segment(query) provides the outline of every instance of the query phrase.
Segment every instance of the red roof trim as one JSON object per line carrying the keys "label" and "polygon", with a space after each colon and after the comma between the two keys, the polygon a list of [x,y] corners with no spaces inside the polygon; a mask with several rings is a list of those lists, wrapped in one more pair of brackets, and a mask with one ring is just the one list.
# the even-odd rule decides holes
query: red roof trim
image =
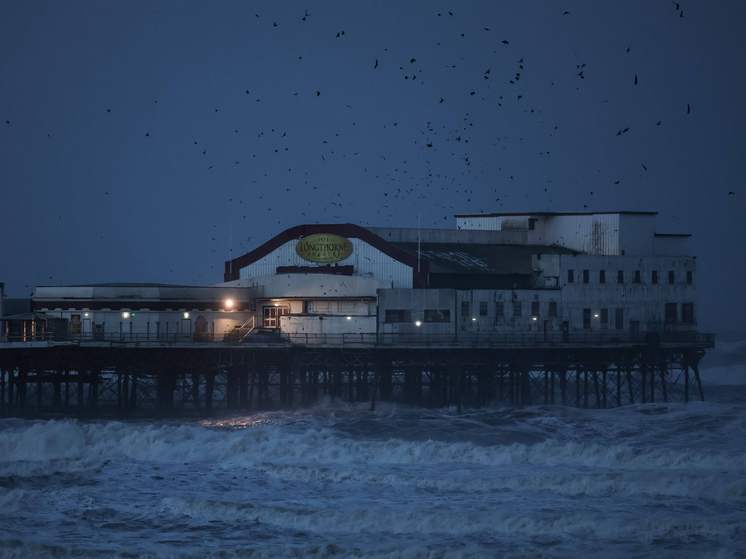
{"label": "red roof trim", "polygon": [[306,224],[293,227],[284,231],[252,251],[225,263],[224,282],[232,281],[240,279],[240,269],[245,267],[257,261],[286,243],[293,240],[302,238],[313,234],[326,233],[339,235],[346,238],[357,238],[376,248],[388,256],[412,268],[413,272],[413,287],[425,287],[429,265],[425,260],[421,261],[421,272],[417,278],[417,258],[397,248],[387,241],[364,228],[354,224],[348,223],[344,224]]}

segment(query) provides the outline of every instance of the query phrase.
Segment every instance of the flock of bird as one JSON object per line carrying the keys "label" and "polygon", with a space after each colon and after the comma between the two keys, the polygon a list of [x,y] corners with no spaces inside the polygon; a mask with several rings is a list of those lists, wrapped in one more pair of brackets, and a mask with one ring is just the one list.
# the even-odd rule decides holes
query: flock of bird
{"label": "flock of bird", "polygon": [[[316,207],[313,198],[302,208],[299,201],[327,181],[332,182],[342,158],[360,159],[358,172],[365,177],[366,184],[378,184],[380,203],[376,210],[377,221],[368,225],[384,225],[401,219],[396,215],[411,215],[412,208],[426,200],[443,214],[426,225],[437,226],[457,212],[464,211],[488,186],[476,178],[484,172],[481,164],[472,158],[468,141],[483,141],[484,133],[474,134],[474,118],[468,111],[471,98],[491,104],[490,112],[511,109],[517,113],[538,116],[542,110],[524,106],[526,93],[520,84],[529,67],[524,55],[508,56],[514,61],[510,67],[497,68],[494,64],[482,69],[479,79],[464,85],[462,98],[437,94],[428,100],[425,94],[417,94],[423,102],[432,104],[434,116],[415,130],[409,125],[405,131],[398,121],[386,122],[378,133],[387,138],[392,134],[406,137],[413,145],[403,153],[370,153],[373,144],[361,142],[358,146],[350,141],[350,130],[341,130],[327,136],[299,138],[309,133],[303,130],[282,129],[246,130],[251,125],[244,121],[225,132],[235,137],[246,137],[243,157],[229,164],[221,154],[215,154],[207,141],[193,140],[196,152],[204,161],[203,172],[235,180],[236,174],[227,168],[242,165],[244,157],[254,161],[268,151],[278,154],[288,153],[283,162],[291,165],[295,157],[290,147],[304,144],[307,152],[315,150],[321,164],[328,167],[327,176],[313,180],[305,170],[301,178],[288,179],[288,174],[282,177],[256,176],[252,170],[242,177],[243,185],[249,178],[253,184],[240,195],[227,196],[232,215],[239,214],[241,220],[251,221],[252,214],[262,207],[264,195],[256,193],[267,188],[274,190],[271,198],[276,202],[279,193],[284,193],[295,212],[281,211],[277,224],[280,230],[295,224],[298,218],[326,222],[333,220],[354,221],[353,212],[366,204],[349,192],[335,192],[326,196],[323,208]],[[381,54],[370,56],[370,72],[399,72],[399,78],[423,86],[427,83],[419,57],[395,55],[384,48]],[[486,211],[497,211],[507,199],[522,197],[511,185],[512,174],[496,189],[493,184],[494,206]],[[302,83],[304,89],[287,93],[290,98],[322,98],[323,91]],[[247,102],[259,108],[263,98],[253,94],[250,85],[239,93]],[[512,137],[496,135],[492,144],[498,151],[509,151]],[[574,76],[579,80],[592,80],[587,63],[577,63]],[[501,37],[494,40],[495,48],[511,52],[510,39]],[[610,133],[620,137],[632,133],[633,126],[624,126]],[[224,253],[217,245],[222,242],[221,233],[210,236],[216,245],[212,252]],[[340,28],[333,38],[345,41],[351,36]],[[558,131],[558,126],[544,125],[548,138]],[[143,133],[144,141],[154,141],[155,134],[146,129]],[[306,10],[300,17],[303,22],[313,21],[313,15]],[[235,231],[252,231],[249,225],[235,224]],[[355,127],[354,114],[360,114],[356,108],[348,119],[350,128]],[[436,16],[456,20],[453,12],[449,11]],[[454,56],[444,68],[449,71],[456,68]],[[680,4],[672,1],[679,17],[684,17]],[[242,248],[253,237],[249,236],[237,241]],[[630,79],[635,87],[641,82],[635,73]],[[289,214],[293,222],[282,226],[283,218]],[[272,28],[282,29],[282,22],[272,21]],[[448,117],[435,109],[448,108]],[[551,151],[544,148],[538,155],[550,155]],[[572,17],[569,11],[563,11],[559,17]],[[269,214],[274,208],[268,205],[262,210]],[[620,185],[621,179],[609,181],[616,187]],[[554,201],[545,186],[548,203]],[[691,106],[687,104],[685,114],[691,114]],[[658,120],[650,126],[662,126],[662,121]],[[648,172],[648,167],[641,161],[642,170]],[[288,166],[287,173],[293,173],[293,166]],[[479,32],[490,33],[489,26]],[[345,104],[345,108],[352,110],[353,105]],[[435,40],[434,49],[442,44]],[[111,106],[105,112],[111,114]]]}

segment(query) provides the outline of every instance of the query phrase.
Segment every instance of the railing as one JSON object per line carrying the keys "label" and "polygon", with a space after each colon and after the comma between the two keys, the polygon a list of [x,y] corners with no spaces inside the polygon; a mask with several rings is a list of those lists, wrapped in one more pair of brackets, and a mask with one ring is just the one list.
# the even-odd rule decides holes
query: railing
{"label": "railing", "polygon": [[691,347],[714,348],[714,334],[698,333],[694,331],[664,332],[660,333],[611,331],[584,333],[529,333],[460,332],[456,334],[411,333],[331,333],[327,334],[285,333],[275,329],[259,330],[246,324],[242,327],[249,331],[243,333],[237,328],[225,335],[206,333],[183,334],[125,333],[66,333],[44,332],[32,334],[8,334],[0,341],[11,342],[40,342],[85,344],[94,343],[137,345],[196,345],[217,343],[246,346],[283,344],[305,346],[368,346],[391,347],[395,346],[428,347],[543,347],[645,345],[653,346],[680,345]]}
{"label": "railing", "polygon": [[255,327],[255,316],[252,315],[238,330],[239,338],[239,343],[244,341],[245,339],[251,332]]}

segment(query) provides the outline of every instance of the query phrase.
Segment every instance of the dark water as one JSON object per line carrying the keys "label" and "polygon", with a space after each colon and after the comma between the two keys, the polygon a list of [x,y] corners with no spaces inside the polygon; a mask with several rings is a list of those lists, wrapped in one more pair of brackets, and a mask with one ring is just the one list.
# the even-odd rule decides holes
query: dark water
{"label": "dark water", "polygon": [[305,410],[237,416],[202,422],[97,422],[0,420],[0,557],[580,557],[746,557],[746,386],[708,386],[706,403],[637,405],[613,410],[579,410],[554,406],[472,410],[457,416],[454,410],[429,410],[383,405],[373,414],[364,406],[328,404]]}

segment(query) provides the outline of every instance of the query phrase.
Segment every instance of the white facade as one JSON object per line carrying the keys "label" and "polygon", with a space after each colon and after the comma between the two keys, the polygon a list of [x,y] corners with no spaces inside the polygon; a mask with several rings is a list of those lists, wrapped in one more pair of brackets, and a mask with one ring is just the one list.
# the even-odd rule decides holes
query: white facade
{"label": "white facade", "polygon": [[[331,266],[342,266],[353,265],[355,270],[354,275],[358,277],[382,281],[395,288],[412,287],[412,267],[398,261],[358,238],[349,239],[354,249],[350,256]],[[297,239],[285,243],[270,253],[245,267],[240,269],[240,279],[249,279],[257,277],[275,275],[279,266],[315,267],[320,265],[301,258],[296,252]]]}

